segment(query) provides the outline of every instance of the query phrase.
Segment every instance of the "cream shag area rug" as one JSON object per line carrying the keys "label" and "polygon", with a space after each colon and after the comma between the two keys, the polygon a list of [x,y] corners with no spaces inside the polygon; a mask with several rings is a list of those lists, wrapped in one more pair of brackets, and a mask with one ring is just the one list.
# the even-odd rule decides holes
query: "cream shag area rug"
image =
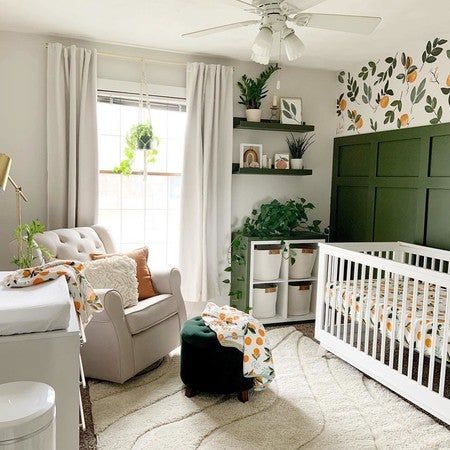
{"label": "cream shag area rug", "polygon": [[164,360],[163,364],[155,370],[135,378],[122,386],[101,382],[90,382],[90,391],[94,423],[99,449],[241,449],[278,449],[305,448],[310,449],[387,448],[415,449],[450,448],[450,432],[417,409],[341,360],[331,355],[319,356],[319,345],[292,327],[269,330],[268,334],[272,345],[276,377],[270,388],[264,392],[253,393],[247,403],[241,404],[235,396],[199,395],[190,399],[185,397],[179,375],[179,354],[175,352]]}

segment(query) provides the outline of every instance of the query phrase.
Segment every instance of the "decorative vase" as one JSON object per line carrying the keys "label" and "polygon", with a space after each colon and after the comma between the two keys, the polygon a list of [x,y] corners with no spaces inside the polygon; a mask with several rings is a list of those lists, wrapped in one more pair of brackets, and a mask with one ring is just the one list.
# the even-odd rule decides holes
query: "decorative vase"
{"label": "decorative vase", "polygon": [[248,122],[261,122],[261,110],[259,109],[247,109],[246,112],[246,118]]}
{"label": "decorative vase", "polygon": [[290,160],[291,169],[299,170],[303,168],[303,162],[302,158],[295,158]]}

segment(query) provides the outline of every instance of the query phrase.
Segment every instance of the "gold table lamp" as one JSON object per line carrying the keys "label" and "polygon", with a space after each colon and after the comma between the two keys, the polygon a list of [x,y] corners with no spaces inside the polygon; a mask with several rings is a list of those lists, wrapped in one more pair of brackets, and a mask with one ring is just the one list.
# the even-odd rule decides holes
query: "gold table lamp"
{"label": "gold table lamp", "polygon": [[[12,159],[7,155],[3,153],[0,153],[0,189],[4,191],[6,190],[7,182],[10,181],[16,192],[16,210],[18,227],[22,225],[21,210],[21,199],[28,203],[28,199],[23,192],[21,187],[9,176],[10,168],[11,170]],[[19,244],[19,249],[20,255],[22,252],[22,243],[20,239]]]}

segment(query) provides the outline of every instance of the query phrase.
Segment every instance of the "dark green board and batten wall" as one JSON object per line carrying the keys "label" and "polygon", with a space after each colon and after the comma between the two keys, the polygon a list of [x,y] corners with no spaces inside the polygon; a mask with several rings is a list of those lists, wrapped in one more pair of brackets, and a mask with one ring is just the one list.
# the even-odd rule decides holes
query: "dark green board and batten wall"
{"label": "dark green board and batten wall", "polygon": [[331,207],[331,240],[336,242],[361,241],[403,241],[450,250],[450,123],[434,125],[335,138],[334,145],[333,177]]}

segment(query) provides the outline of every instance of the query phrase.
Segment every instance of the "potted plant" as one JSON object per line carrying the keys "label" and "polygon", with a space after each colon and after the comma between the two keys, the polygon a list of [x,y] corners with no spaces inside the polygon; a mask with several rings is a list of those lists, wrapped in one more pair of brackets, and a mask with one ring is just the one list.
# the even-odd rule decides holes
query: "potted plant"
{"label": "potted plant", "polygon": [[31,223],[19,225],[14,231],[14,240],[17,242],[18,252],[11,262],[21,269],[27,268],[35,266],[35,258],[39,259],[38,264],[41,263],[40,258],[41,256],[46,259],[52,258],[54,255],[47,249],[38,244],[35,239],[36,234],[44,233],[46,227],[38,220],[33,220]]}
{"label": "potted plant", "polygon": [[114,173],[120,173],[124,175],[130,175],[132,172],[132,166],[136,157],[136,151],[141,150],[145,152],[146,162],[150,164],[155,162],[158,151],[152,146],[158,144],[159,140],[154,134],[151,124],[148,122],[143,122],[132,127],[128,133],[126,139],[126,146],[124,150],[124,154],[125,158],[113,170]]}
{"label": "potted plant", "polygon": [[291,158],[290,163],[292,169],[303,169],[303,163],[302,158],[304,154],[308,149],[315,141],[314,139],[315,135],[314,134],[310,135],[307,133],[302,134],[301,136],[297,138],[292,134],[286,138],[287,143],[291,154]]}
{"label": "potted plant", "polygon": [[237,84],[241,92],[239,104],[246,105],[246,115],[247,121],[254,122],[261,122],[261,101],[267,96],[267,82],[271,76],[276,71],[281,69],[277,64],[271,64],[255,80],[244,74],[241,79]]}

